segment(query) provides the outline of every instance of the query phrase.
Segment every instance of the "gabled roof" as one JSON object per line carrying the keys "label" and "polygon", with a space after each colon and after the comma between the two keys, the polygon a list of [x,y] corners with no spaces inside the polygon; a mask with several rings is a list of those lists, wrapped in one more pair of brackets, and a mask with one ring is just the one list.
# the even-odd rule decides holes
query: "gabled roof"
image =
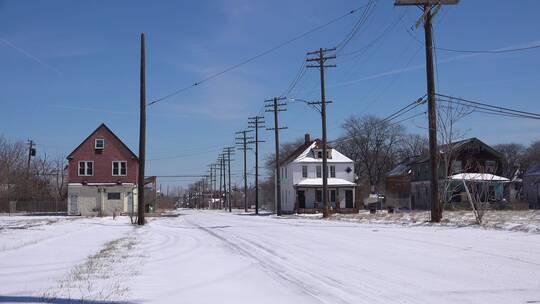
{"label": "gabled roof", "polygon": [[[449,144],[439,145],[438,147],[439,151],[441,154],[445,151],[450,149],[454,151],[460,151],[465,148],[468,144],[476,142],[486,148],[492,153],[499,157],[503,156],[496,150],[479,139],[475,137],[474,137],[462,140],[453,142]],[[416,162],[419,163],[425,162],[429,161],[429,157],[430,156],[426,155],[417,160]]]}
{"label": "gabled roof", "polygon": [[[322,142],[319,138],[314,140],[303,144],[296,149],[286,158],[280,163],[281,166],[285,165],[291,162],[322,162],[322,160],[314,157],[313,149],[322,149]],[[352,160],[341,153],[335,149],[327,146],[331,152],[331,158],[326,159],[330,163],[336,163],[353,162]]]}
{"label": "gabled roof", "polygon": [[131,150],[114,132],[103,123],[102,123],[91,133],[67,156],[67,160],[68,159],[72,158],[72,156],[82,145],[84,143],[90,138],[99,130],[103,128],[104,129],[111,134],[114,138],[120,142],[125,149],[134,157],[132,158],[138,159],[137,155],[131,151]]}
{"label": "gabled roof", "polygon": [[[284,159],[281,162],[280,160],[280,165],[284,165],[290,162],[295,159],[301,154],[314,143],[312,142],[305,142],[305,143],[299,146]],[[315,142],[319,141],[319,145],[321,140],[317,139],[313,142]]]}
{"label": "gabled roof", "polygon": [[387,175],[388,176],[401,176],[409,174],[411,169],[412,165],[413,164],[423,157],[419,156],[414,156],[409,158],[408,158],[400,163],[390,171]]}

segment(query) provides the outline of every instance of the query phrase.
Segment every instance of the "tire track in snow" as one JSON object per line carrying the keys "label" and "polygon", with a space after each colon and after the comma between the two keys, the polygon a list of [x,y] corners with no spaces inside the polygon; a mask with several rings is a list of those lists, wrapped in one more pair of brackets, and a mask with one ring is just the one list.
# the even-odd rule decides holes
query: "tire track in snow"
{"label": "tire track in snow", "polygon": [[286,281],[297,287],[300,291],[309,296],[318,303],[326,304],[327,303],[339,303],[348,304],[349,302],[341,298],[337,298],[336,295],[325,294],[333,297],[332,300],[326,300],[321,297],[321,291],[318,289],[310,286],[301,280],[289,274],[283,269],[272,263],[267,259],[253,254],[241,246],[220,235],[208,228],[192,222],[186,219],[186,222],[194,226],[225,243],[227,247],[238,253],[256,261],[259,265],[271,275]]}

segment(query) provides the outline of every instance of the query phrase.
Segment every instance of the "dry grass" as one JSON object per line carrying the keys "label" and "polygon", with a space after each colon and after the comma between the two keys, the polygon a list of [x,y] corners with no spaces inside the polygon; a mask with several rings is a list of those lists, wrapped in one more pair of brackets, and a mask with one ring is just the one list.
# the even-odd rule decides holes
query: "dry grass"
{"label": "dry grass", "polygon": [[[485,213],[482,225],[477,225],[472,211],[445,211],[443,214],[443,219],[441,223],[436,225],[460,227],[469,226],[478,227],[535,233],[540,233],[540,210],[490,210]],[[379,211],[375,214],[371,214],[366,211],[361,211],[357,214],[335,214],[331,216],[330,220],[335,220],[366,223],[393,224],[408,226],[435,225],[429,222],[430,218],[430,211],[420,211],[389,213],[385,211]],[[314,218],[312,216],[307,218]]]}
{"label": "dry grass", "polygon": [[132,250],[137,244],[135,237],[124,237],[108,242],[95,254],[87,258],[85,262],[74,267],[70,271],[67,276],[58,281],[58,287],[42,294],[44,299],[52,299],[56,298],[69,299],[75,299],[79,301],[126,301],[129,290],[127,282],[129,278],[137,274],[135,265],[139,264],[136,257],[132,254]]}

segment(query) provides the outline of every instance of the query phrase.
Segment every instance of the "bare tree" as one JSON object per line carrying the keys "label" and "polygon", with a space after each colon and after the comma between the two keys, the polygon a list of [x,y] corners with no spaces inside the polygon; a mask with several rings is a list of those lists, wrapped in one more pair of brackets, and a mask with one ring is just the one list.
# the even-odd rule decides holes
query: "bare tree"
{"label": "bare tree", "polygon": [[526,149],[526,154],[524,162],[525,162],[525,167],[529,167],[534,165],[540,163],[540,140],[538,140],[534,142]]}
{"label": "bare tree", "polygon": [[427,155],[429,147],[429,142],[427,137],[416,134],[405,134],[401,140],[399,145],[398,152],[399,161],[405,160],[415,156]]}
{"label": "bare tree", "polygon": [[495,191],[495,184],[500,181],[496,181],[496,176],[486,171],[482,165],[477,162],[474,164],[468,164],[469,167],[480,168],[479,173],[468,173],[462,174],[461,183],[466,193],[477,224],[481,224],[485,214],[490,207],[492,202],[496,201],[497,199]]}
{"label": "bare tree", "polygon": [[508,143],[504,144],[499,144],[492,147],[497,151],[503,155],[502,164],[503,176],[508,178],[512,178],[514,174],[519,168],[523,168],[524,163],[526,160],[526,149],[523,145],[515,143]]}
{"label": "bare tree", "polygon": [[374,116],[366,116],[362,117],[354,116],[350,116],[343,124],[344,135],[336,141],[337,143],[336,147],[353,158],[359,176],[363,176],[367,178],[370,184],[371,192],[376,192],[378,187],[386,174],[395,165],[397,152],[404,135],[404,128],[400,125],[389,122]]}
{"label": "bare tree", "polygon": [[439,104],[437,107],[437,131],[440,150],[438,154],[440,158],[439,164],[443,166],[442,171],[444,175],[443,181],[440,185],[444,192],[440,196],[444,206],[448,206],[452,200],[456,189],[456,184],[452,182],[449,178],[451,175],[462,172],[462,168],[455,163],[456,159],[455,150],[455,143],[460,140],[464,139],[466,133],[457,128],[457,123],[466,116],[472,113],[473,109],[465,106],[461,106],[457,104],[450,103],[448,104]]}

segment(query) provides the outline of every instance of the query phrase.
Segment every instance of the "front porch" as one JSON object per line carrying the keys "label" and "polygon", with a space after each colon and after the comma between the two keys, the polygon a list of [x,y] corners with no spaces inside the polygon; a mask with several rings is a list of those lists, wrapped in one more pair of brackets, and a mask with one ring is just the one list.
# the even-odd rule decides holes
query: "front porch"
{"label": "front porch", "polygon": [[[317,187],[295,186],[296,199],[295,202],[295,212],[300,214],[301,213],[310,214],[323,213],[322,192],[323,194],[322,187]],[[354,186],[345,186],[337,187],[333,186],[328,188],[328,199],[331,213],[357,213],[358,209],[354,202]]]}

